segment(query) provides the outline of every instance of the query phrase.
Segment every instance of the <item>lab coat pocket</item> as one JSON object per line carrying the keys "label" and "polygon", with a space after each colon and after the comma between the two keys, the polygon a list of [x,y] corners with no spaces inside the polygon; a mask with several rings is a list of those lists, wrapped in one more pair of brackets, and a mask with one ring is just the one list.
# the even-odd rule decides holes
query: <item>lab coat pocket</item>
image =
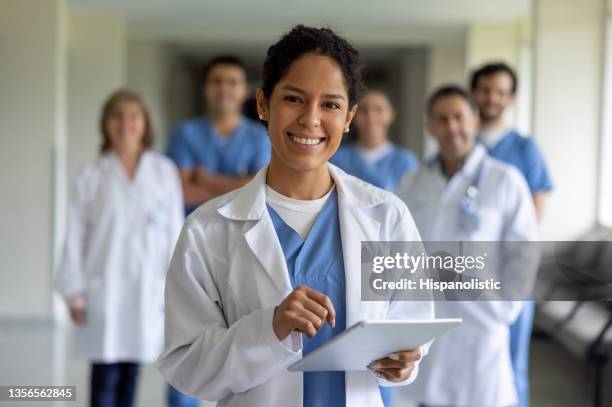
{"label": "lab coat pocket", "polygon": [[490,236],[501,236],[503,228],[503,220],[502,215],[499,209],[484,206],[480,208],[477,213],[478,219],[478,226],[472,230],[470,234],[470,240],[478,241],[479,240],[490,240]]}
{"label": "lab coat pocket", "polygon": [[165,275],[167,264],[172,247],[170,245],[171,237],[169,234],[171,229],[168,224],[170,220],[169,208],[161,199],[153,199],[145,206],[144,221],[144,229],[146,232],[146,251],[145,256],[151,261],[155,268],[163,270],[163,275]]}
{"label": "lab coat pocket", "polygon": [[146,207],[146,219],[147,225],[155,227],[165,226],[168,221],[170,213],[170,207],[164,203],[162,199],[158,198],[152,200]]}

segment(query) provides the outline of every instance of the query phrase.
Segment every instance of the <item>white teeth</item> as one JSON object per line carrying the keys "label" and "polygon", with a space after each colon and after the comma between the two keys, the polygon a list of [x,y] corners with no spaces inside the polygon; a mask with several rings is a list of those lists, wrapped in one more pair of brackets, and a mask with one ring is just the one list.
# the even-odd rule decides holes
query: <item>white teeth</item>
{"label": "white teeth", "polygon": [[291,139],[295,142],[300,144],[311,145],[315,145],[319,144],[322,140],[323,139],[315,138],[305,138],[299,137],[292,135],[290,135]]}

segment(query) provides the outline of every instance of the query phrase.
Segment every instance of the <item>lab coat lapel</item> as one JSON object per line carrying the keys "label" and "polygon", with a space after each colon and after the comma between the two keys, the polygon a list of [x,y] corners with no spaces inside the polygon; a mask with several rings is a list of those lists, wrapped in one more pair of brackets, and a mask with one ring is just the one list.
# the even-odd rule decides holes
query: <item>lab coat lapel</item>
{"label": "lab coat lapel", "polygon": [[366,214],[366,209],[383,202],[376,189],[372,187],[372,194],[364,194],[364,188],[356,188],[351,184],[355,182],[362,182],[349,177],[331,164],[330,169],[338,190],[339,217],[345,272],[346,296],[346,322],[347,328],[369,316],[368,309],[369,304],[361,300],[361,241],[379,240],[380,224]]}
{"label": "lab coat lapel", "polygon": [[244,237],[253,254],[259,261],[276,286],[283,295],[283,297],[289,294],[292,289],[286,264],[281,247],[272,222],[267,211],[255,226],[245,233]]}
{"label": "lab coat lapel", "polygon": [[229,219],[241,221],[257,221],[254,226],[244,233],[244,237],[252,253],[258,260],[264,270],[268,274],[279,291],[285,296],[291,291],[291,285],[283,253],[271,219],[266,209],[265,192],[265,185],[267,170],[267,166],[260,170],[250,182],[242,188],[238,190],[233,198],[218,210],[221,215]]}
{"label": "lab coat lapel", "polygon": [[364,215],[360,209],[349,208],[346,202],[340,201],[341,209],[339,213],[343,256],[345,269],[346,299],[346,323],[347,327],[366,318],[367,313],[365,308],[366,304],[361,300],[361,242],[369,240],[378,240],[378,235],[380,226],[379,223]]}

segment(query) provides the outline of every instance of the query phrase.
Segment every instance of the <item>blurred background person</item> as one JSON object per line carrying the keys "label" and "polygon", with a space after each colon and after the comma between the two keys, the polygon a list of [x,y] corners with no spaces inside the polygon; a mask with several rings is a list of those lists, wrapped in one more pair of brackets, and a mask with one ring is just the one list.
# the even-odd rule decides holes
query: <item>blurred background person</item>
{"label": "blurred background person", "polygon": [[368,90],[360,100],[354,121],[357,132],[357,138],[355,142],[344,144],[332,158],[331,162],[350,174],[381,188],[393,191],[397,188],[399,180],[405,173],[414,169],[418,166],[418,160],[412,152],[393,143],[389,140],[388,131],[395,118],[395,111],[388,97],[382,92],[378,90]]}
{"label": "blurred background person", "polygon": [[[476,143],[478,124],[477,110],[466,91],[456,86],[446,86],[435,91],[427,103],[428,129],[439,145],[439,154],[402,179],[398,192],[409,208],[424,241],[478,241],[497,242],[496,248],[502,255],[512,250],[507,241],[530,241],[535,239],[537,221],[527,186],[516,169],[488,156],[485,147]],[[436,318],[462,317],[464,322],[460,327],[437,339],[431,346],[428,357],[423,360],[419,377],[404,393],[427,406],[478,406],[499,407],[516,405],[518,399],[514,381],[509,348],[509,326],[516,318],[522,306],[520,301],[484,301],[439,301],[435,304]],[[511,267],[513,261],[505,261],[503,267]]]}
{"label": "blurred background person", "polygon": [[[435,142],[426,131],[423,103],[432,90],[445,83],[468,83],[473,71],[490,62],[504,61],[519,77],[514,103],[504,111],[504,124],[537,143],[553,178],[554,190],[544,195],[544,214],[538,226],[542,241],[570,241],[610,239],[612,228],[612,160],[608,159],[612,138],[612,47],[611,15],[602,11],[612,5],[606,0],[581,2],[548,0],[528,1],[442,0],[434,2],[395,1],[349,6],[327,2],[324,13],[310,2],[292,2],[290,17],[276,1],[199,2],[78,0],[2,0],[0,8],[0,34],[3,59],[0,75],[0,182],[2,193],[0,208],[0,330],[0,383],[22,385],[53,383],[77,385],[78,398],[89,397],[89,362],[72,356],[70,334],[74,330],[63,299],[53,287],[64,244],[71,188],[85,163],[93,162],[98,154],[98,124],[101,106],[112,91],[126,85],[144,97],[158,133],[154,148],[166,152],[174,128],[185,120],[204,116],[207,103],[203,94],[205,65],[216,55],[236,55],[246,64],[249,94],[253,97],[267,48],[280,32],[303,20],[313,25],[332,25],[357,47],[366,67],[364,81],[372,88],[384,90],[397,114],[389,130],[390,140],[414,152],[421,161],[435,150]],[[555,406],[612,405],[612,392],[604,386],[612,380],[612,328],[604,329],[611,314],[605,301],[582,302],[576,312],[537,293],[538,306],[530,345],[529,368],[531,406]],[[166,387],[155,366],[141,365],[136,402],[143,407],[166,406]],[[249,110],[246,106],[243,114],[258,122],[254,99]],[[568,294],[568,299],[583,298],[581,289]],[[551,291],[544,280],[542,294]]]}
{"label": "blurred background person", "polygon": [[522,173],[532,194],[538,219],[542,218],[545,194],[551,191],[553,187],[546,163],[537,145],[533,139],[521,134],[515,129],[509,126],[504,119],[504,113],[514,104],[518,82],[517,76],[513,69],[503,63],[486,64],[472,73],[470,84],[473,97],[479,111],[480,121],[480,127],[479,138],[486,147],[490,155],[514,166]]}
{"label": "blurred background person", "polygon": [[103,106],[100,124],[102,136],[101,154],[99,158],[85,166],[76,181],[68,213],[68,226],[63,257],[57,276],[56,285],[68,305],[71,318],[76,325],[77,348],[91,360],[91,405],[109,407],[133,405],[140,363],[154,362],[163,348],[164,298],[165,277],[171,253],[183,222],[183,204],[179,177],[175,166],[169,159],[151,150],[154,134],[149,114],[139,95],[124,89],[113,93]]}
{"label": "blurred background person", "polygon": [[[528,185],[533,198],[538,219],[542,219],[545,194],[553,189],[552,182],[544,159],[535,141],[523,135],[506,124],[504,114],[515,102],[518,78],[514,70],[504,63],[495,63],[482,66],[471,75],[471,92],[479,110],[480,120],[480,129],[479,138],[486,147],[491,156],[516,167],[523,175]],[[528,371],[529,349],[535,311],[535,302],[525,302],[523,309],[516,322],[512,325],[510,333],[512,362],[519,398],[518,407],[527,407],[529,403],[529,382]]]}
{"label": "blurred background person", "polygon": [[203,90],[206,106],[206,114],[180,124],[172,133],[168,148],[168,156],[174,160],[179,168],[187,214],[195,208],[208,200],[242,186],[251,179],[254,174],[270,160],[270,144],[264,127],[242,115],[242,108],[248,96],[247,73],[244,65],[238,58],[231,56],[220,56],[212,59],[205,68]]}

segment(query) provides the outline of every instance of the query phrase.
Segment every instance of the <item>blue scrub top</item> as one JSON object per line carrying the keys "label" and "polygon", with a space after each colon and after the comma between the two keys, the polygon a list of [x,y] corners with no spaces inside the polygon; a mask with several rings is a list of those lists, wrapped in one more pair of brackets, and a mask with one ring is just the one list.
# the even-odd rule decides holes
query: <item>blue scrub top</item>
{"label": "blue scrub top", "polygon": [[401,148],[393,143],[390,151],[375,162],[371,164],[365,161],[355,142],[350,144],[342,145],[336,153],[330,160],[331,163],[338,166],[346,172],[374,185],[378,187],[394,192],[397,188],[400,180],[406,172],[416,169],[418,165],[418,160],[414,154],[408,150]]}
{"label": "blue scrub top", "polygon": [[546,192],[552,190],[553,186],[547,168],[545,161],[536,143],[532,139],[520,135],[517,131],[511,130],[491,149],[489,149],[489,154],[493,157],[507,163],[515,166],[522,173],[526,180],[532,194],[539,192]]}
{"label": "blue scrub top", "polygon": [[[242,117],[235,131],[229,137],[223,137],[218,133],[209,119],[205,117],[200,117],[182,123],[172,133],[166,154],[182,169],[192,169],[198,166],[203,166],[207,171],[217,174],[238,177],[255,173],[269,162],[271,149],[266,129],[258,123],[246,118]],[[186,208],[186,214],[190,213],[194,208]]]}
{"label": "blue scrub top", "polygon": [[[311,352],[346,328],[346,307],[345,278],[338,210],[337,194],[335,189],[330,195],[305,240],[294,230],[286,224],[269,204],[268,209],[283,251],[292,287],[302,284],[327,295],[331,300],[336,312],[336,325],[334,329],[326,322],[323,327],[312,339],[303,334],[302,341],[303,346],[302,354],[306,355]],[[303,377],[303,407],[312,407],[345,406],[345,372],[304,372]]]}

